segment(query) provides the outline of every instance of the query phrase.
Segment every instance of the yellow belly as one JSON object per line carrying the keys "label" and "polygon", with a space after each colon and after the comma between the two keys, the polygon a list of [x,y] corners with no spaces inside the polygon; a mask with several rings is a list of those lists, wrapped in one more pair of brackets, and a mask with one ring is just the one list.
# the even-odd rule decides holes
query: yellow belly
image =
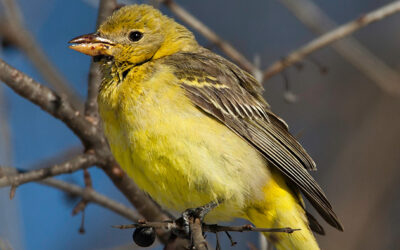
{"label": "yellow belly", "polygon": [[282,174],[276,170],[271,170],[265,160],[255,149],[225,126],[199,110],[188,100],[179,86],[173,84],[176,79],[167,70],[146,81],[128,79],[120,84],[112,83],[102,88],[99,95],[99,110],[104,122],[105,132],[114,155],[121,166],[136,183],[163,207],[173,212],[182,213],[185,209],[201,206],[213,201],[223,201],[220,205],[206,216],[206,222],[214,222],[233,219],[239,217],[247,219],[259,227],[289,227],[302,229],[291,234],[265,234],[279,250],[288,249],[318,249],[318,246],[308,226],[307,219],[298,199],[288,187]]}
{"label": "yellow belly", "polygon": [[[184,95],[183,90],[178,86],[164,82],[149,81],[143,86],[134,90],[128,83],[123,83],[112,91],[101,93],[99,101],[101,115],[104,121],[105,131],[113,153],[121,166],[135,182],[155,200],[170,211],[182,212],[186,209],[201,206],[211,201],[222,200],[222,204],[207,216],[208,221],[218,218],[219,221],[232,219],[234,217],[245,217],[244,210],[248,202],[265,198],[262,190],[269,178],[269,172],[266,162],[260,154],[246,142],[222,124],[199,110]],[[169,79],[167,73],[162,79]],[[116,98],[114,105],[111,101]]]}

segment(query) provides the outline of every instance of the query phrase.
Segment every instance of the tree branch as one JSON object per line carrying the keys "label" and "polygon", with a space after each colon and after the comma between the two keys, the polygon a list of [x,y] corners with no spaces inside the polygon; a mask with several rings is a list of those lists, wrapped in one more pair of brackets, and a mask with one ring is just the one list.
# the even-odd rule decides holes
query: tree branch
{"label": "tree branch", "polygon": [[[202,231],[215,233],[220,232],[259,232],[282,233],[288,233],[290,234],[296,231],[298,231],[301,229],[293,229],[288,227],[284,228],[258,228],[253,226],[249,224],[240,226],[223,226],[215,224],[208,224],[202,223]],[[121,225],[117,225],[113,226],[114,228],[121,229],[141,228],[146,227],[162,228],[166,228],[172,230],[184,230],[183,226],[173,221],[152,222],[146,221],[140,221],[134,224]]]}
{"label": "tree branch", "polygon": [[[48,178],[41,180],[37,181],[37,183],[55,188],[70,194],[74,195],[79,196],[91,203],[95,203],[116,213],[124,217],[133,221],[137,221],[141,218],[136,211],[101,194],[97,192],[93,189],[88,189],[82,188],[76,185],[52,178]],[[0,167],[0,176],[13,176],[23,173],[14,168],[4,167]]]}
{"label": "tree branch", "polygon": [[[207,224],[201,223],[200,219],[191,217],[189,219],[189,223],[192,236],[192,242],[196,249],[200,249],[204,250],[208,249],[207,242],[203,236],[203,232],[210,232],[214,233],[223,232],[263,232],[286,233],[290,234],[301,229],[283,228],[256,228],[251,225],[235,226],[222,226],[214,224]],[[125,225],[117,225],[112,227],[121,229],[144,228],[151,227],[157,229],[163,229],[169,231],[181,232],[185,231],[184,226],[180,224],[176,221],[148,222],[139,219],[138,223]],[[187,245],[183,240],[180,245]],[[166,248],[169,249],[175,249],[173,248]],[[228,234],[229,238],[231,236]]]}
{"label": "tree branch", "polygon": [[206,38],[221,49],[224,53],[228,56],[241,67],[251,73],[259,71],[251,62],[247,60],[245,56],[238,51],[231,45],[220,37],[195,17],[179,5],[173,0],[158,0],[165,5],[177,16],[183,21],[191,27],[196,30]]}
{"label": "tree branch", "polygon": [[99,139],[95,136],[98,132],[94,126],[80,114],[80,112],[73,108],[68,101],[59,96],[53,91],[37,82],[23,73],[9,65],[0,59],[0,80],[4,82],[18,94],[34,103],[53,116],[61,120],[80,138],[85,145],[89,144],[94,145],[99,142]]}
{"label": "tree branch", "polygon": [[41,180],[49,177],[67,173],[71,173],[78,170],[94,165],[96,162],[96,157],[91,154],[84,154],[73,158],[63,163],[48,167],[30,171],[23,173],[18,174],[14,176],[4,176],[0,177],[0,187],[11,186],[17,186],[29,182]]}
{"label": "tree branch", "polygon": [[[138,188],[131,178],[128,177],[125,172],[121,170],[110,151],[105,138],[101,131],[93,124],[87,120],[65,100],[61,98],[51,90],[41,85],[32,79],[16,69],[10,66],[0,59],[0,80],[2,80],[18,94],[36,104],[53,116],[63,121],[81,140],[85,146],[87,151],[93,151],[91,165],[95,164],[101,167],[117,187],[137,209],[137,211],[149,220],[162,220],[169,219],[153,201]],[[37,173],[38,170],[34,170],[35,179],[25,178],[23,183],[45,177],[49,175],[42,175]],[[4,180],[1,181],[0,186],[9,185],[15,183]],[[168,239],[161,239],[165,243]],[[62,174],[57,171],[53,175],[57,173]]]}
{"label": "tree branch", "polygon": [[7,31],[0,33],[10,41],[12,41],[17,47],[21,49],[38,70],[44,78],[57,92],[65,94],[68,98],[76,107],[80,108],[83,106],[82,99],[65,79],[61,75],[47,57],[30,32],[24,27],[20,11],[16,1],[12,0],[2,0],[6,15],[6,22],[1,25],[7,24],[8,28],[3,27],[0,31]]}
{"label": "tree branch", "polygon": [[4,94],[3,90],[3,86],[0,86],[0,138],[2,138],[0,142],[0,160],[6,163],[7,164],[11,164],[13,156],[13,150],[12,152],[13,147],[12,142],[12,132],[10,126],[10,122],[9,118],[7,100],[8,100]]}
{"label": "tree branch", "polygon": [[[264,71],[264,80],[268,79],[272,76],[280,72],[285,68],[301,60],[313,52],[330,44],[342,38],[347,36],[361,28],[367,25],[380,20],[386,17],[394,14],[400,11],[400,1],[394,1],[359,18],[343,25],[315,39],[291,53],[282,60],[275,63]],[[380,83],[380,87],[389,93],[400,95],[400,86],[398,83],[400,79],[392,74],[386,73],[381,76],[376,75],[372,76],[372,72],[376,72],[376,67],[372,69],[367,66],[370,70],[370,77]],[[375,60],[376,64],[382,65]],[[382,70],[383,72],[387,72],[386,70]],[[366,68],[362,71],[365,72]],[[378,67],[381,69],[384,67]]]}
{"label": "tree branch", "polygon": [[[99,120],[98,108],[97,101],[98,91],[101,81],[101,74],[100,69],[98,64],[92,62],[90,68],[89,72],[88,91],[87,99],[85,103],[85,115],[91,117],[97,123]],[[107,17],[111,15],[117,6],[117,0],[101,0],[99,4],[98,15],[96,29],[104,22]]]}
{"label": "tree branch", "polygon": [[196,250],[207,250],[208,248],[207,242],[203,236],[202,225],[201,220],[198,218],[190,218],[189,223],[190,228],[192,235],[193,244]]}

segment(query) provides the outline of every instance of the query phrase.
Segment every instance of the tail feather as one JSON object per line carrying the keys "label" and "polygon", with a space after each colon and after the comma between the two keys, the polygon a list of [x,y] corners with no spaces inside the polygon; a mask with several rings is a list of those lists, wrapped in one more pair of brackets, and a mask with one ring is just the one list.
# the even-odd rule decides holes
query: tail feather
{"label": "tail feather", "polygon": [[247,219],[251,221],[255,226],[267,228],[280,228],[289,227],[293,229],[301,229],[290,234],[284,233],[264,233],[268,240],[279,250],[289,249],[308,250],[317,250],[319,247],[310,228],[308,218],[310,219],[314,229],[319,233],[323,233],[322,227],[317,223],[315,219],[306,212],[298,198],[286,184],[282,176],[278,173],[272,173],[272,177],[263,190],[264,191],[265,199],[251,205],[247,210]]}
{"label": "tail feather", "polygon": [[324,229],[318,222],[314,217],[314,216],[307,211],[306,210],[306,214],[309,224],[309,225],[312,231],[316,233],[321,235],[325,235],[325,233]]}

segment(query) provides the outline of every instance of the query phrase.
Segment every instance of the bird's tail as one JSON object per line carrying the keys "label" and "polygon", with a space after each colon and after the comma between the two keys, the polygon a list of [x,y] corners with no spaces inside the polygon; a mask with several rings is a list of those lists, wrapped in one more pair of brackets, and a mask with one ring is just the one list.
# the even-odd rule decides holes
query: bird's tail
{"label": "bird's tail", "polygon": [[[320,249],[310,228],[306,212],[303,207],[301,197],[297,194],[295,194],[291,188],[289,188],[284,179],[280,174],[275,172],[270,180],[263,190],[264,192],[265,199],[251,205],[247,212],[247,219],[253,223],[256,227],[269,228],[280,228],[289,227],[293,229],[301,229],[290,234],[286,233],[264,233],[268,240],[279,250],[288,249],[315,250]],[[311,222],[316,224],[316,221]]]}

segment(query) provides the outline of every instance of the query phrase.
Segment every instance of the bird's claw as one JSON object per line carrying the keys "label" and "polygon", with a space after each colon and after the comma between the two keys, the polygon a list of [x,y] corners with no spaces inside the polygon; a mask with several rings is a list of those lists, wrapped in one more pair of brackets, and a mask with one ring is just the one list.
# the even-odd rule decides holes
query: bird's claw
{"label": "bird's claw", "polygon": [[215,202],[211,202],[207,204],[206,205],[195,208],[191,208],[187,209],[183,212],[181,217],[176,220],[176,222],[182,226],[183,230],[184,231],[174,231],[174,233],[178,236],[182,236],[190,239],[191,235],[190,225],[189,220],[190,222],[190,218],[198,218],[202,222],[207,214],[219,204]]}

